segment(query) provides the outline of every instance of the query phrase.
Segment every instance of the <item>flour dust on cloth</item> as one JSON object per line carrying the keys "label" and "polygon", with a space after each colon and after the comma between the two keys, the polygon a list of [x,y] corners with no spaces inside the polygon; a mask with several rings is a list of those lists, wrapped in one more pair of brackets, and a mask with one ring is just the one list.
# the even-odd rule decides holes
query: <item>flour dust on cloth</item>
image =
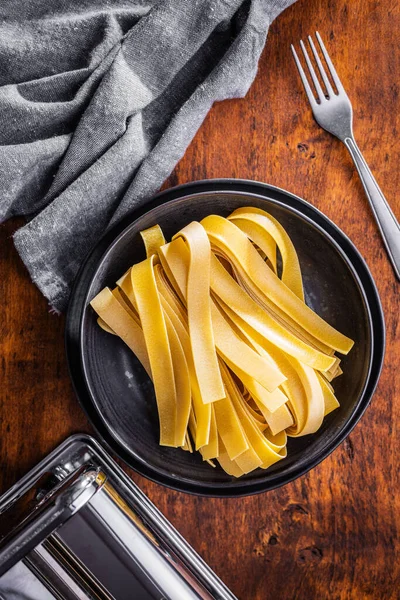
{"label": "flour dust on cloth", "polygon": [[154,195],[182,156],[213,103],[228,98],[244,96],[255,76],[258,62],[271,21],[295,0],[64,0],[60,3],[49,0],[3,0],[0,7],[0,221],[16,215],[26,215],[29,221],[14,234],[14,243],[33,280],[56,310],[65,310],[73,280],[86,254],[96,243],[108,227]]}

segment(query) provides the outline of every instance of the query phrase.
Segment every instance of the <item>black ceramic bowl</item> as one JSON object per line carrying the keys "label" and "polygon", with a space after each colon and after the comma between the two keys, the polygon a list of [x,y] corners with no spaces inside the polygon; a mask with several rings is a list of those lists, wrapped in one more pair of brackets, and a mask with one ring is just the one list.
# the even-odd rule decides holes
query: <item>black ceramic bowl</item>
{"label": "black ceramic bowl", "polygon": [[[182,491],[217,496],[237,496],[269,490],[286,483],[303,474],[320,462],[342,442],[356,424],[370,401],[378,380],[384,355],[384,322],[378,294],[365,262],[348,238],[325,216],[309,204],[287,192],[264,184],[237,180],[211,180],[178,187],[158,195],[151,204],[131,215],[128,220],[106,235],[89,257],[78,277],[70,303],[67,321],[66,342],[71,375],[78,396],[92,423],[108,446],[134,469],[153,480]],[[111,286],[134,263],[145,258],[145,253],[139,231],[159,223],[168,239],[187,223],[213,213],[226,216],[236,208],[245,205],[260,207],[275,216],[289,233],[298,253],[302,270],[307,303],[326,320],[355,341],[355,346],[342,362],[344,374],[335,381],[335,388],[341,407],[326,418],[320,430],[316,434],[288,440],[288,457],[265,471],[260,469],[237,480],[218,467],[214,469],[202,461],[199,455],[158,446],[159,427],[153,387],[140,363],[122,342],[99,328],[89,302],[105,285]]]}

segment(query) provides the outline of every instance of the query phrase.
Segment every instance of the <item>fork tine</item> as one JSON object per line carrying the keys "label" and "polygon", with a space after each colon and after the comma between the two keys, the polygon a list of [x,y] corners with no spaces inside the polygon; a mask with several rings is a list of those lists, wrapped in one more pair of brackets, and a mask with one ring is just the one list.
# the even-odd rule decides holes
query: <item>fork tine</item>
{"label": "fork tine", "polygon": [[311,37],[312,36],[308,36],[308,40],[310,45],[316,62],[322,78],[324,82],[329,97],[335,94],[334,93],[333,89],[321,60],[313,41]]}
{"label": "fork tine", "polygon": [[317,30],[316,36],[328,67],[332,78],[339,93],[340,92],[344,92],[343,86],[338,75],[331,59],[327,51],[320,35]]}
{"label": "fork tine", "polygon": [[303,85],[309,101],[312,107],[316,105],[317,103],[311,88],[304,71],[297,54],[292,43],[291,48],[297,68],[299,72]]}
{"label": "fork tine", "polygon": [[305,46],[301,39],[300,45],[310,73],[311,77],[317,93],[318,98],[321,103],[325,99],[325,95],[323,91],[309,56]]}

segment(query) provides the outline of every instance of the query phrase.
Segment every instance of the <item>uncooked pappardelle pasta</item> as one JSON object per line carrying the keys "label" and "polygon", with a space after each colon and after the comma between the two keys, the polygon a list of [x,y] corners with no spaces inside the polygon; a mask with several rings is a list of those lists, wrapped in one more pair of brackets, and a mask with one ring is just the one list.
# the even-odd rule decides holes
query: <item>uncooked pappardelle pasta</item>
{"label": "uncooked pappardelle pasta", "polygon": [[136,355],[154,384],[160,426],[159,441],[161,445],[176,447],[189,452],[199,451],[203,459],[215,466],[215,460],[230,475],[239,477],[260,467],[266,469],[287,455],[287,436],[296,437],[315,433],[321,426],[325,416],[339,406],[331,381],[342,373],[336,353],[348,354],[354,342],[336,330],[305,304],[300,264],[294,246],[285,230],[275,218],[259,208],[244,207],[236,210],[226,218],[211,214],[199,222],[192,222],[182,229],[167,243],[159,225],[141,232],[147,256],[145,260],[132,266],[111,289],[106,286],[91,302],[100,326],[111,334],[117,335]]}

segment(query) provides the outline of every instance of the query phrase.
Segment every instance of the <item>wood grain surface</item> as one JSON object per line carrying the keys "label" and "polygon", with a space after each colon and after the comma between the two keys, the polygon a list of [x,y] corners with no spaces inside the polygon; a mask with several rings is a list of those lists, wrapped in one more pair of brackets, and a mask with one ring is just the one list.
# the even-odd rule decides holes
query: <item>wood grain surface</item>
{"label": "wood grain surface", "polygon": [[[367,261],[380,291],[387,325],[387,347],[385,365],[378,388],[363,419],[347,439],[328,459],[302,478],[276,491],[243,499],[210,499],[186,495],[158,486],[129,471],[138,484],[241,600],[400,599],[400,496],[398,466],[400,443],[400,401],[399,284],[395,279],[358,178],[344,147],[314,123],[290,55],[290,43],[318,29],[327,43],[354,108],[356,138],[394,210],[400,218],[399,93],[400,53],[400,3],[395,0],[365,0],[353,3],[346,0],[298,0],[271,27],[256,80],[246,99],[229,101],[215,105],[180,164],[167,182],[168,186],[202,178],[225,177],[249,178],[272,183],[304,197],[333,219],[355,243]],[[2,312],[0,323],[0,493],[4,491],[70,433],[92,430],[75,399],[68,376],[63,343],[64,318],[50,314],[46,301],[34,287],[9,238],[21,222],[15,220],[0,227],[0,285]]]}

